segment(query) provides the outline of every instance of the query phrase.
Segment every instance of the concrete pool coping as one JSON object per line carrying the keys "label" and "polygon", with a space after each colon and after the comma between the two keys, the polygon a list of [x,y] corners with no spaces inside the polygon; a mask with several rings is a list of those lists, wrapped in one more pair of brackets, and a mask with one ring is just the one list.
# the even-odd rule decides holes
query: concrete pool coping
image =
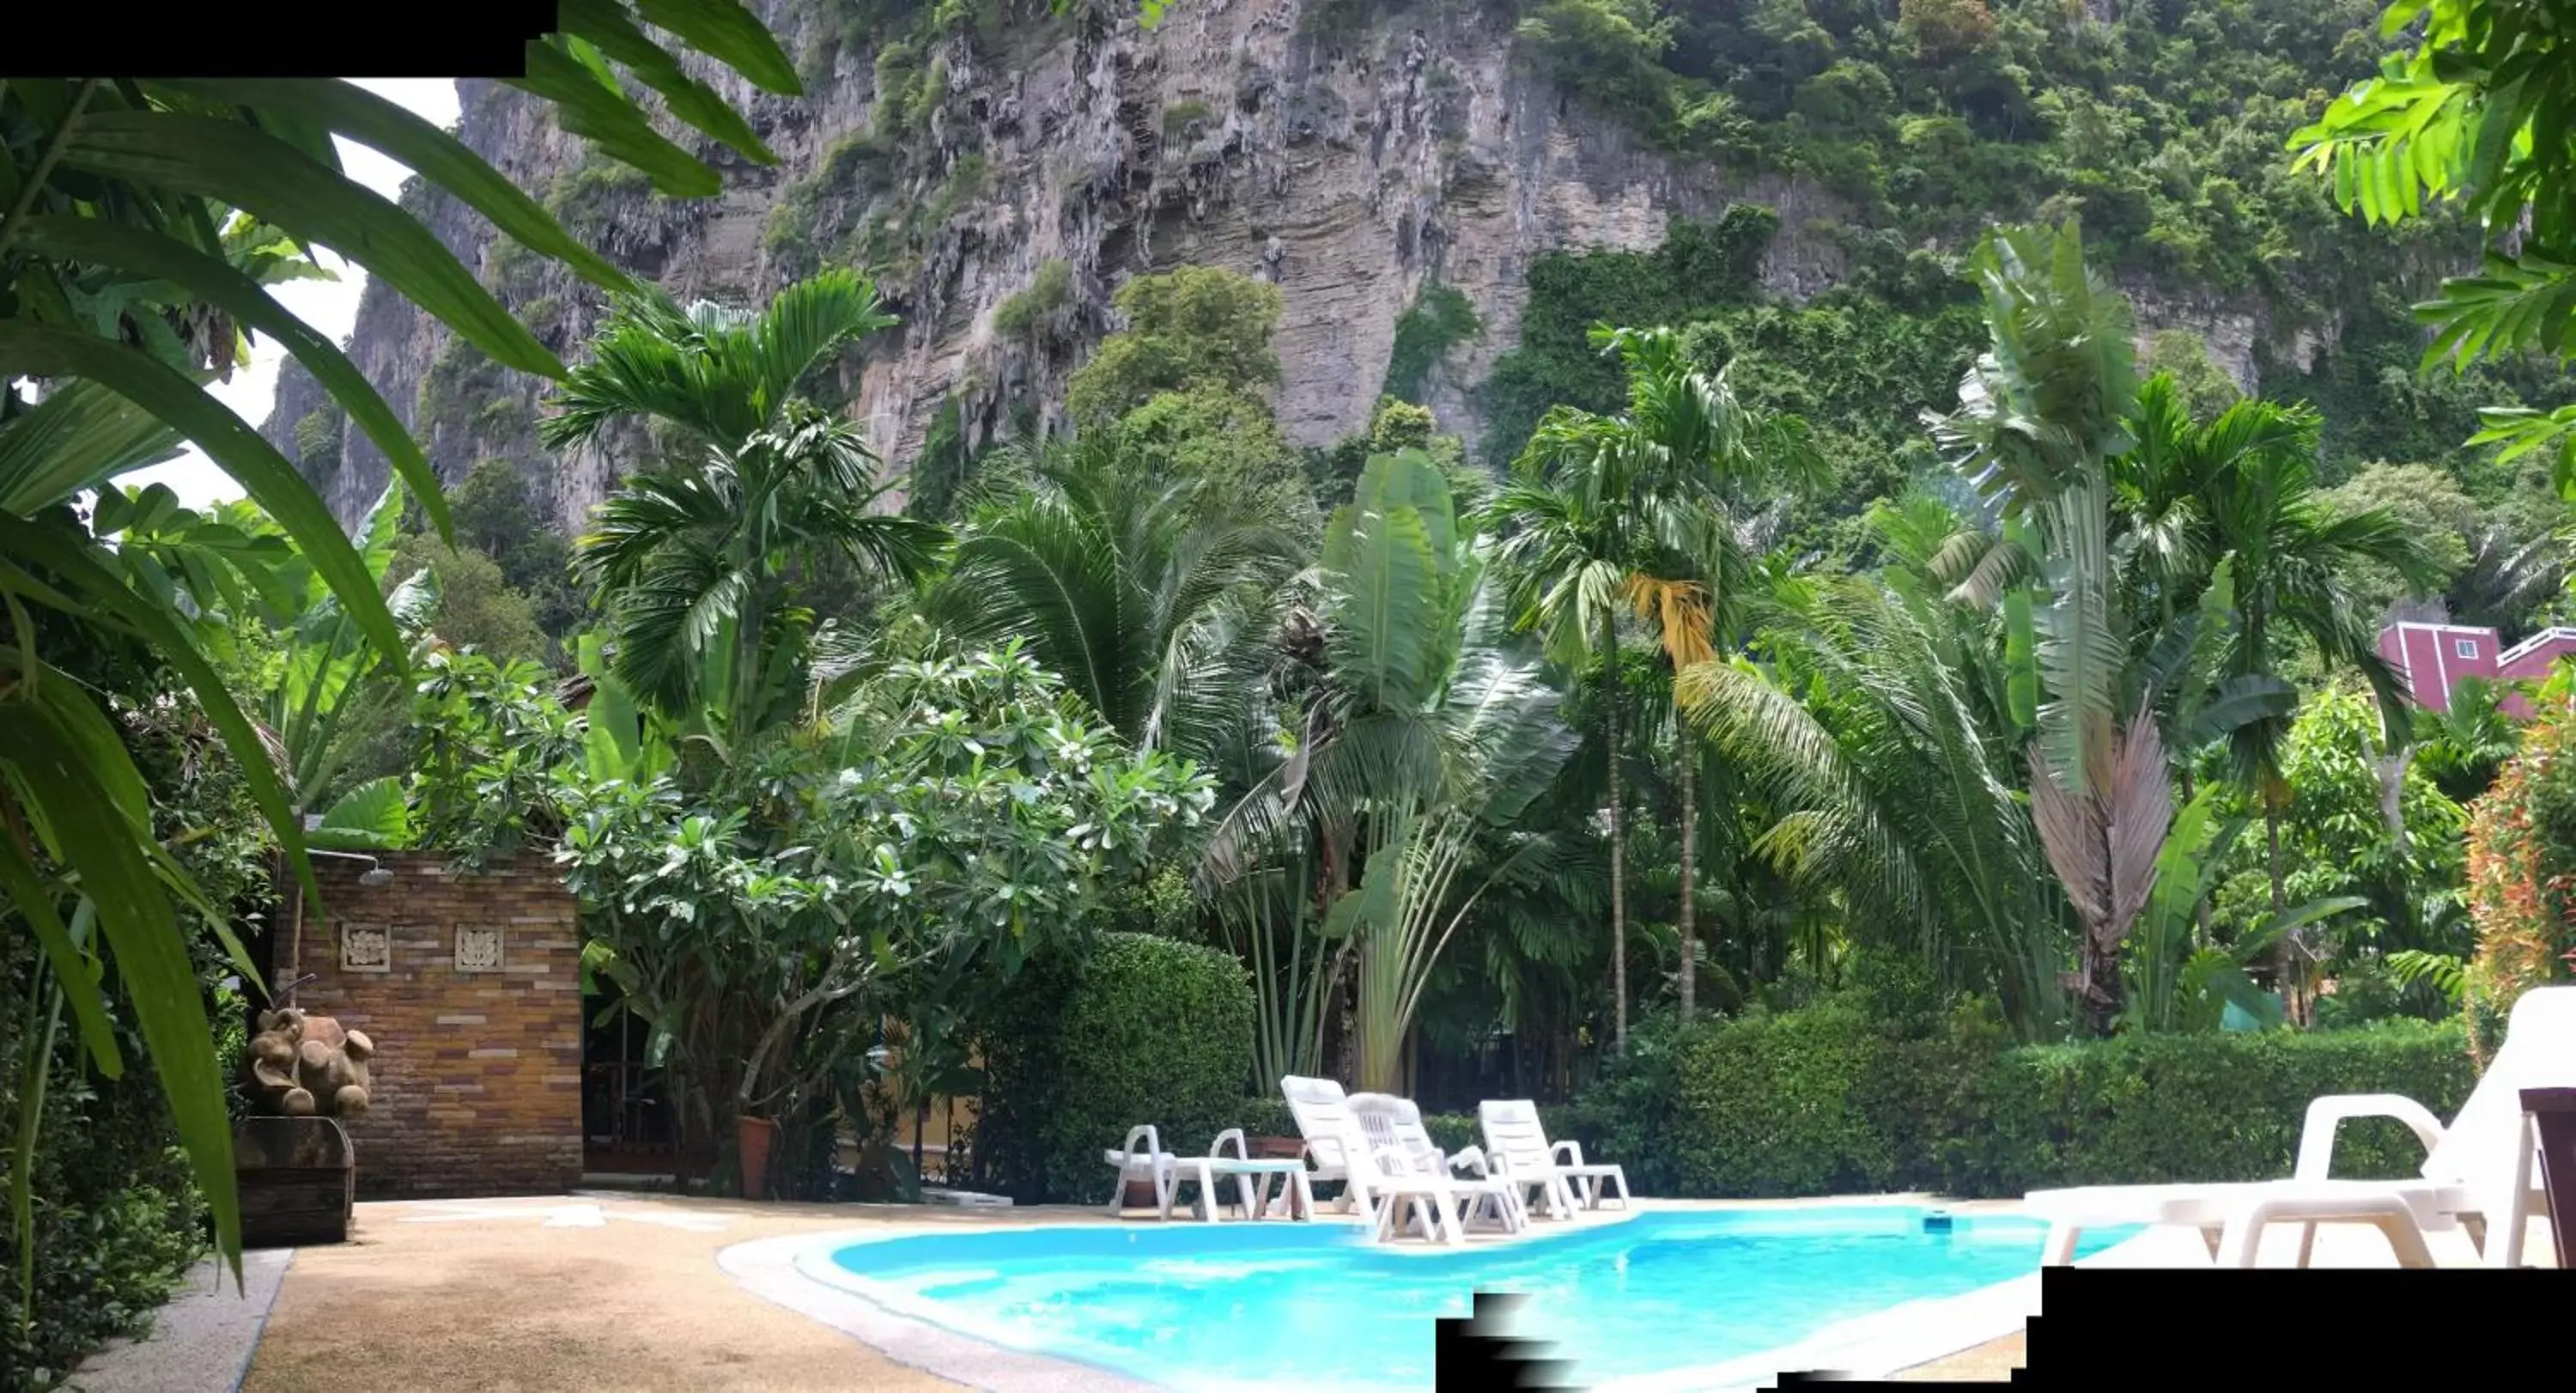
{"label": "concrete pool coping", "polygon": [[[878,1230],[846,1230],[757,1240],[728,1247],[716,1255],[720,1268],[751,1293],[849,1334],[903,1365],[991,1393],[1150,1393],[1163,1387],[1068,1358],[1030,1352],[958,1328],[951,1313],[839,1267],[832,1255],[856,1244],[891,1241],[907,1236]],[[1593,1393],[1658,1393],[1765,1388],[1787,1371],[1820,1372],[1875,1379],[1952,1356],[2018,1332],[2039,1310],[2040,1284],[2033,1273],[1955,1296],[1917,1300],[1825,1327],[1801,1341],[1721,1364],[1696,1366],[1596,1385]],[[1651,1212],[1708,1212],[1895,1207],[1937,1208],[1961,1216],[2022,1214],[2014,1201],[1949,1202],[1926,1194],[1763,1201],[1638,1201],[1629,1210],[1600,1212],[1571,1227],[1553,1225],[1532,1234],[1483,1236],[1479,1246],[1544,1242]],[[1057,1220],[984,1226],[980,1231],[1098,1228],[1098,1223]],[[2140,1240],[2134,1238],[2082,1261],[2089,1263]],[[1394,1250],[1429,1254],[1445,1251],[1424,1245]],[[1293,1378],[1252,1387],[1295,1387]]]}

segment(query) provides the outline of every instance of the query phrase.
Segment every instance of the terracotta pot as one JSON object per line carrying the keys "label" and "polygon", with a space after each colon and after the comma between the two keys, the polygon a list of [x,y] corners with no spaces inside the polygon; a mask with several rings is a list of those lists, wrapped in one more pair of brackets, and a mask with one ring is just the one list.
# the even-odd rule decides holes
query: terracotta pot
{"label": "terracotta pot", "polygon": [[1128,1209],[1156,1209],[1159,1204],[1159,1198],[1151,1181],[1130,1180],[1125,1183],[1121,1198],[1121,1206]]}
{"label": "terracotta pot", "polygon": [[766,1199],[767,1164],[778,1128],[774,1121],[747,1116],[738,1118],[738,1140],[743,1196],[751,1200]]}
{"label": "terracotta pot", "polygon": [[1246,1141],[1248,1155],[1254,1159],[1299,1159],[1304,1155],[1305,1145],[1301,1137],[1247,1136]]}

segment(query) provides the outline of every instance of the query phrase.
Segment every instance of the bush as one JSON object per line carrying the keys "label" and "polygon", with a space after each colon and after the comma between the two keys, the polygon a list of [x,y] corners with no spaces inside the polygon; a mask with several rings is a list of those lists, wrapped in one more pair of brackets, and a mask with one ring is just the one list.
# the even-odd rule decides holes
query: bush
{"label": "bush", "polygon": [[[1685,1031],[1652,1021],[1568,1109],[1561,1130],[1582,1140],[1593,1159],[1620,1162],[1640,1192],[1680,1197],[1747,1197],[1922,1190],[1989,1198],[2062,1185],[2267,1179],[2289,1175],[2307,1102],[2322,1094],[2388,1091],[2413,1097],[2447,1118],[2475,1082],[2459,1026],[2398,1020],[2321,1034],[2165,1034],[2012,1049],[1986,1008],[1974,1002],[1890,1018],[1854,992],[1796,1011],[1698,1023]],[[2337,1148],[2337,1175],[2412,1175],[2424,1157],[2402,1125],[2376,1120],[2346,1124]]]}
{"label": "bush", "polygon": [[995,333],[1010,338],[1024,338],[1041,323],[1056,315],[1072,298],[1073,280],[1071,263],[1062,258],[1048,258],[1039,265],[1029,285],[1007,297],[997,306],[993,318]]}
{"label": "bush", "polygon": [[[139,1335],[205,1245],[202,1209],[139,1037],[129,1028],[119,1032],[128,1073],[116,1081],[97,1077],[84,1062],[77,1032],[66,1015],[53,1034],[50,1076],[30,1174],[34,1239],[31,1325],[18,1319],[18,1239],[6,1236],[9,1315],[0,1322],[0,1388],[49,1388],[78,1358],[114,1337]],[[18,934],[0,941],[0,1017],[13,1023],[0,1033],[0,1113],[15,1128],[30,1049],[44,1038],[41,1029],[25,1030],[37,956],[30,935]],[[17,1153],[10,1147],[0,1157],[0,1183],[5,1183]]]}
{"label": "bush", "polygon": [[1154,1123],[1167,1151],[1203,1153],[1219,1131],[1244,1124],[1243,1091],[1252,1069],[1254,1001],[1248,975],[1231,954],[1147,934],[1110,933],[1080,961],[1033,965],[1014,993],[1007,1017],[991,1021],[977,1034],[987,1076],[974,1145],[978,1177],[1023,1202],[1105,1203],[1115,1178],[1099,1157],[1119,1145],[1135,1124]]}
{"label": "bush", "polygon": [[2549,701],[2523,733],[2520,751],[2506,764],[2486,794],[2472,804],[2466,851],[2469,905],[2477,927],[2476,953],[2467,970],[2464,1009],[2472,1045],[2481,1061],[2492,1057],[2513,1003],[2532,986],[2565,981],[2576,964],[2576,759],[2570,759],[2571,736],[2576,736],[2576,710]]}
{"label": "bush", "polygon": [[[1948,1188],[1971,1195],[2013,1195],[2037,1188],[2081,1184],[2252,1180],[2286,1177],[2292,1168],[2307,1104],[2318,1095],[2389,1091],[2416,1099],[2444,1118],[2454,1115],[2476,1082],[2461,1029],[2454,1023],[2388,1022],[2336,1032],[2156,1035],[2017,1050],[2004,1056],[1983,1082],[1981,1107],[1964,1113],[1955,1136]],[[2424,1158],[2420,1144],[2395,1121],[2372,1119],[2345,1124],[2336,1147],[2338,1177],[2415,1175]]]}

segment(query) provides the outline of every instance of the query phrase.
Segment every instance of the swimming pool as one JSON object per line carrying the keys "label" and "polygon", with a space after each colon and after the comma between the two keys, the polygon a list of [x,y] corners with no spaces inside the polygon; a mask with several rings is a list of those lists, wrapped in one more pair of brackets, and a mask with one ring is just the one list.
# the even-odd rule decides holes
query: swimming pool
{"label": "swimming pool", "polygon": [[[2046,1226],[2014,1215],[1957,1216],[1946,1231],[1926,1231],[1927,1210],[1899,1204],[1785,1209],[1660,1211],[1509,1244],[1447,1251],[1369,1246],[1355,1225],[1262,1223],[1051,1227],[905,1237],[845,1245],[830,1253],[829,1279],[899,1313],[1007,1348],[1054,1356],[1174,1389],[1335,1388],[1383,1390],[1432,1388],[1436,1317],[1468,1315],[1476,1290],[1527,1293],[1521,1333],[1554,1341],[1581,1386],[1729,1363],[1798,1343],[1827,1328],[1910,1302],[1964,1295],[2036,1272]],[[2124,1229],[2088,1236],[2087,1255],[2129,1236]]]}

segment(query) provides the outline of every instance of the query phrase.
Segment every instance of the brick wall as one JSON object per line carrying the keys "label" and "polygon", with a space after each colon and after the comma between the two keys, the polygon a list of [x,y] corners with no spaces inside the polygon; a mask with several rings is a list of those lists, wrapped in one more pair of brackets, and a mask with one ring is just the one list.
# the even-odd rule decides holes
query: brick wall
{"label": "brick wall", "polygon": [[365,864],[336,857],[314,857],[323,906],[305,906],[299,933],[291,906],[276,928],[274,981],[318,974],[295,993],[295,1004],[367,1033],[374,1046],[370,1111],[351,1122],[361,1198],[556,1192],[577,1184],[582,1165],[582,1008],[575,901],[541,859],[500,865],[482,873],[452,873],[439,853],[391,853],[377,857],[394,881],[373,889],[357,884]]}

